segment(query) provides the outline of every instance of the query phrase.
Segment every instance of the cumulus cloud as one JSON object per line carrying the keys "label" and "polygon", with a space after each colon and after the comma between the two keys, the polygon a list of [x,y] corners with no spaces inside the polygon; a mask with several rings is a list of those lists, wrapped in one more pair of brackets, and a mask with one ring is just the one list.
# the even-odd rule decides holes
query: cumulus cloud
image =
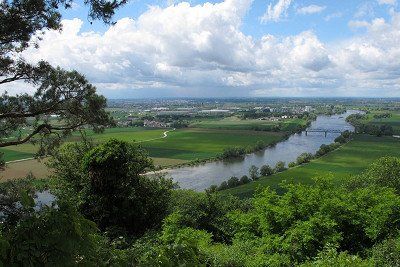
{"label": "cumulus cloud", "polygon": [[151,7],[136,20],[129,18],[123,18],[103,33],[89,32],[81,32],[83,22],[79,19],[63,20],[63,32],[50,31],[45,34],[38,50],[31,48],[24,53],[25,57],[31,61],[45,60],[68,69],[76,69],[84,74],[99,88],[110,95],[118,95],[122,92],[141,90],[158,97],[161,91],[176,94],[206,96],[249,95],[264,96],[277,95],[350,95],[364,92],[382,94],[400,94],[400,62],[393,59],[400,58],[400,15],[393,11],[390,22],[382,19],[364,20],[354,23],[354,27],[365,27],[365,33],[335,45],[323,43],[313,31],[305,31],[293,36],[281,37],[267,34],[258,39],[245,34],[241,30],[242,21],[251,4],[251,0],[227,0],[216,4],[207,3],[194,6],[184,2],[164,8],[158,7]]}
{"label": "cumulus cloud", "polygon": [[264,14],[261,18],[261,22],[264,23],[271,21],[277,22],[278,21],[287,16],[287,11],[292,1],[290,0],[278,0],[278,2],[274,5],[273,6],[271,2],[268,6],[267,9]]}
{"label": "cumulus cloud", "polygon": [[307,6],[301,7],[297,9],[297,13],[300,14],[305,15],[310,14],[314,14],[319,13],[325,10],[326,8],[326,6],[311,5]]}

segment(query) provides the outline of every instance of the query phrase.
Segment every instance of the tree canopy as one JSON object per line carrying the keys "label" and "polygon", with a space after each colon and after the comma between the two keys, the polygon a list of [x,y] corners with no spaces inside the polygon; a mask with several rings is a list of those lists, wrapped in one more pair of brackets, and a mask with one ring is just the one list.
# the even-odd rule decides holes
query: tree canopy
{"label": "tree canopy", "polygon": [[[60,9],[70,9],[74,1],[70,0],[6,0],[0,2],[0,86],[2,93],[0,97],[0,147],[16,145],[31,141],[39,144],[39,154],[43,155],[72,131],[88,125],[96,131],[101,131],[104,126],[112,123],[112,119],[104,109],[106,105],[106,99],[96,93],[96,88],[81,74],[73,70],[64,70],[59,67],[54,67],[44,61],[35,63],[27,62],[20,53],[30,47],[37,48],[42,35],[47,30],[62,30]],[[88,0],[83,3],[89,7],[88,19],[92,21],[98,19],[106,23],[112,23],[111,19],[116,9],[127,2],[124,0]],[[24,83],[34,90],[32,94],[24,93],[13,95],[9,95],[6,90],[7,86],[20,87]]]}

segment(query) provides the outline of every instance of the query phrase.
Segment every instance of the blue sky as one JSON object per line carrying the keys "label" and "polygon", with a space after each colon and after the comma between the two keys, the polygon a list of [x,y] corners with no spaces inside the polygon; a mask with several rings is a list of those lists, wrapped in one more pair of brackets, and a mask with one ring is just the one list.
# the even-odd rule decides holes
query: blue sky
{"label": "blue sky", "polygon": [[400,64],[392,60],[400,55],[400,19],[397,0],[302,1],[290,0],[230,0],[211,2],[199,1],[179,2],[172,0],[132,1],[118,10],[114,19],[116,26],[105,25],[99,21],[89,22],[87,18],[87,10],[82,1],[75,2],[73,8],[63,12],[64,32],[47,32],[38,50],[30,50],[25,54],[28,59],[34,61],[44,59],[68,69],[76,69],[84,74],[98,87],[99,91],[109,97],[210,96],[400,96]]}
{"label": "blue sky", "polygon": [[[397,9],[397,5],[389,5],[379,4],[378,1],[352,0],[347,1],[345,0],[311,0],[293,1],[287,11],[287,16],[276,22],[260,23],[260,19],[265,12],[268,5],[278,2],[276,1],[255,0],[245,16],[241,28],[244,33],[255,38],[259,38],[266,34],[270,34],[278,36],[284,36],[295,35],[307,30],[313,30],[323,42],[332,42],[353,36],[353,35],[359,33],[348,26],[348,22],[355,19],[371,19],[377,17],[381,17],[387,20],[390,18],[388,11],[391,7]],[[113,21],[126,17],[130,17],[136,19],[143,13],[148,10],[148,7],[154,5],[164,7],[169,5],[167,1],[160,0],[156,1],[130,1],[128,4],[117,11]],[[107,30],[108,26],[99,21],[94,21],[91,25],[87,18],[88,9],[83,5],[82,1],[76,1],[79,7],[63,12],[63,18],[67,19],[80,18],[84,21],[81,31],[96,31],[103,32]],[[306,7],[312,5],[316,5],[325,8],[320,12],[308,15],[300,14],[296,11],[302,7]],[[216,3],[221,1],[187,1],[192,5],[200,5],[207,2]]]}

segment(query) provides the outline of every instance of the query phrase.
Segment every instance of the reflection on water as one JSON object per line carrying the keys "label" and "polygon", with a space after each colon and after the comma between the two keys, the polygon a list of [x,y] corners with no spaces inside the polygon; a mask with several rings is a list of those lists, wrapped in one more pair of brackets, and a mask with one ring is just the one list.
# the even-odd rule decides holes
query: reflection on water
{"label": "reflection on water", "polygon": [[[314,154],[322,144],[329,144],[335,141],[333,140],[341,134],[339,133],[329,133],[317,132],[310,132],[306,135],[304,131],[303,133],[293,135],[273,147],[248,155],[243,159],[239,159],[227,161],[222,161],[207,163],[203,165],[179,168],[168,171],[168,175],[172,177],[182,188],[192,189],[200,191],[205,189],[214,184],[217,185],[233,176],[240,177],[244,175],[248,175],[248,170],[251,165],[260,166],[266,164],[273,166],[279,161],[283,161],[287,163],[294,161],[301,153],[308,152]],[[327,116],[319,116],[314,120],[309,128],[314,129],[324,129],[345,131],[346,130],[354,131],[353,127],[344,120],[349,115],[359,112],[352,110],[345,113],[346,114]]]}

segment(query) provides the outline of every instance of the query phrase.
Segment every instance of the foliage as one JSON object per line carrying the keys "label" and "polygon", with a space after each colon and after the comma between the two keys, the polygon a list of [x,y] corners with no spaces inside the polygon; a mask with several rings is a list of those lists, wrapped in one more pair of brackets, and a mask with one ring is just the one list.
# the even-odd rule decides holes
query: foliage
{"label": "foliage", "polygon": [[244,241],[258,239],[269,253],[271,255],[277,253],[289,258],[292,263],[300,263],[314,257],[329,244],[337,246],[338,251],[348,251],[353,254],[364,252],[386,237],[397,233],[398,229],[397,221],[400,215],[398,208],[400,197],[390,189],[386,188],[369,187],[351,190],[336,186],[328,179],[317,180],[314,185],[287,185],[287,193],[281,196],[268,189],[259,193],[254,200],[254,209],[245,213],[236,213],[231,217],[237,224],[237,231],[235,235]]}
{"label": "foliage", "polygon": [[74,196],[78,192],[82,191],[87,183],[88,177],[82,169],[82,160],[87,152],[91,150],[94,146],[91,142],[83,141],[84,142],[69,143],[63,144],[60,148],[56,149],[49,161],[47,165],[51,168],[53,172],[53,176],[57,178],[57,180],[65,184],[61,185],[64,191],[61,193],[71,192],[70,196]]}
{"label": "foliage", "polygon": [[272,175],[274,171],[273,170],[269,165],[265,165],[261,166],[260,170],[260,174],[263,176],[268,176]]}
{"label": "foliage", "polygon": [[251,167],[250,165],[249,172],[250,178],[254,181],[258,179],[259,175],[259,168],[254,165],[252,165]]}
{"label": "foliage", "polygon": [[251,182],[251,181],[247,175],[243,175],[240,179],[240,184],[246,184]]}
{"label": "foliage", "polygon": [[229,242],[232,237],[232,230],[228,218],[225,216],[230,212],[238,209],[245,210],[246,206],[245,202],[241,201],[237,198],[232,196],[224,197],[214,193],[199,193],[188,190],[179,190],[174,192],[170,207],[170,213],[179,213],[180,218],[179,222],[181,226],[190,227],[201,230],[204,230],[212,234],[214,241],[223,242]]}
{"label": "foliage", "polygon": [[387,187],[394,188],[399,195],[400,191],[400,159],[395,157],[382,157],[370,165],[365,172],[361,175],[352,177],[347,184],[350,188],[374,185],[383,187]]}
{"label": "foliage", "polygon": [[375,266],[387,267],[400,266],[400,237],[396,237],[398,238],[389,238],[385,240],[381,243],[376,245],[372,250],[372,260]]}
{"label": "foliage", "polygon": [[390,136],[394,134],[394,132],[393,128],[390,124],[386,124],[386,123],[378,125],[371,123],[368,122],[368,115],[364,114],[353,114],[346,118],[346,121],[350,122],[356,129],[357,134],[358,133],[363,133],[378,136]]}
{"label": "foliage", "polygon": [[65,200],[59,200],[51,204],[49,203],[43,206],[39,206],[36,201],[35,190],[29,180],[25,180],[21,182],[11,183],[7,183],[1,186],[2,206],[1,205],[2,214],[0,218],[1,223],[0,234],[0,265],[9,266],[32,266],[55,265],[71,266],[72,265],[98,265],[102,263],[102,248],[104,239],[100,236],[96,225],[92,222],[84,218],[71,203]]}
{"label": "foliage", "polygon": [[[319,149],[316,153],[316,156],[319,157],[320,157],[336,149],[340,146],[340,142],[336,142],[328,145],[322,144]],[[339,139],[338,141],[340,141]]]}
{"label": "foliage", "polygon": [[246,153],[245,149],[241,147],[228,147],[230,148],[225,148],[222,153],[219,157],[219,158],[224,159],[235,158],[239,157],[243,157]]}
{"label": "foliage", "polygon": [[275,166],[274,168],[274,172],[277,173],[281,172],[285,170],[286,170],[285,164],[286,163],[282,161],[278,161]]}
{"label": "foliage", "polygon": [[[111,139],[111,140],[92,149],[81,157],[86,148],[82,145],[68,145],[61,149],[58,158],[54,159],[52,165],[55,170],[56,178],[64,182],[65,186],[61,190],[65,192],[72,189],[78,199],[78,205],[81,212],[88,218],[97,223],[100,229],[109,231],[109,236],[114,236],[119,233],[129,233],[133,235],[142,235],[147,229],[159,226],[166,214],[173,184],[171,180],[162,177],[152,178],[141,175],[152,168],[152,163],[145,152],[134,144]],[[66,166],[60,165],[65,159],[69,162]],[[65,167],[77,167],[73,171]],[[78,166],[81,159],[83,161],[82,165]]]}
{"label": "foliage", "polygon": [[[16,145],[30,141],[39,145],[38,155],[41,156],[46,154],[59,144],[63,137],[75,130],[88,125],[97,131],[101,131],[104,126],[112,123],[112,119],[104,109],[106,105],[106,101],[104,97],[97,95],[95,87],[88,82],[84,76],[75,71],[67,71],[60,68],[55,68],[43,61],[33,64],[26,62],[20,53],[31,46],[37,47],[42,34],[46,30],[62,30],[60,9],[70,9],[74,1],[60,0],[24,0],[22,1],[0,1],[0,85],[5,85],[16,82],[24,82],[37,89],[34,94],[21,94],[11,97],[4,89],[0,99],[0,119],[2,123],[0,130],[0,147]],[[83,3],[89,7],[89,19],[102,19],[105,23],[110,23],[115,10],[126,2],[126,0],[113,1],[89,0]]]}
{"label": "foliage", "polygon": [[313,155],[310,153],[303,153],[299,155],[296,160],[297,165],[299,165],[310,162],[313,158]]}
{"label": "foliage", "polygon": [[302,267],[329,267],[333,266],[338,267],[346,267],[350,266],[357,267],[368,267],[372,265],[370,261],[361,259],[358,255],[352,255],[346,252],[338,252],[336,248],[329,244],[324,250],[319,253],[313,260],[300,265]]}

